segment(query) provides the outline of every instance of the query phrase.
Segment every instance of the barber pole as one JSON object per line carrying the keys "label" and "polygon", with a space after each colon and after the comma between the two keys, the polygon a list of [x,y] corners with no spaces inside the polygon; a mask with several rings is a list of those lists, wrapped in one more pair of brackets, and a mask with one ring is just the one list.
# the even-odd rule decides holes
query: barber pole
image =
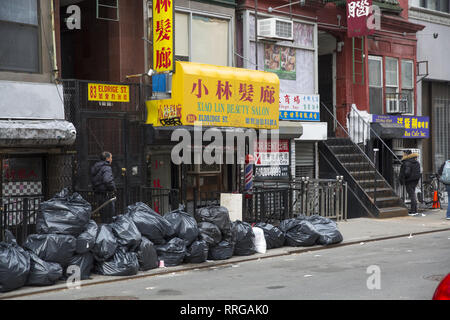
{"label": "barber pole", "polygon": [[245,187],[244,189],[250,193],[251,193],[253,186],[253,157],[252,155],[248,155],[246,157],[244,173],[245,171]]}

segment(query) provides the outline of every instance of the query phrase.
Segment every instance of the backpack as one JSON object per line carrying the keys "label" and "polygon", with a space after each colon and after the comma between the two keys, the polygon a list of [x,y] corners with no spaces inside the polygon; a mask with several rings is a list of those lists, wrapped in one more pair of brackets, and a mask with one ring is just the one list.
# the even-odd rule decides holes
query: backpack
{"label": "backpack", "polygon": [[450,184],[450,160],[447,160],[443,169],[442,176],[441,174],[440,181],[445,184]]}

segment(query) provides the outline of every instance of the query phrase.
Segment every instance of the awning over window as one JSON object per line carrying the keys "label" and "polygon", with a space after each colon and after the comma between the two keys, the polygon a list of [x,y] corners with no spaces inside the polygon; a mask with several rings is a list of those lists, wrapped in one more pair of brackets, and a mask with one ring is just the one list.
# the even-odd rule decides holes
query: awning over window
{"label": "awning over window", "polygon": [[0,120],[0,147],[52,147],[72,145],[75,141],[76,137],[76,130],[73,124],[67,121],[61,120]]}
{"label": "awning over window", "polygon": [[276,74],[269,72],[188,62],[176,61],[176,70],[172,79],[172,95],[171,99],[147,101],[148,117],[146,124],[151,124],[155,127],[197,125],[208,126],[265,129],[277,129],[279,114],[279,79]]}
{"label": "awning over window", "polygon": [[392,139],[396,138],[399,139],[404,138],[405,133],[405,129],[402,125],[395,123],[382,123],[374,122],[370,124],[372,128],[379,137],[385,139]]}

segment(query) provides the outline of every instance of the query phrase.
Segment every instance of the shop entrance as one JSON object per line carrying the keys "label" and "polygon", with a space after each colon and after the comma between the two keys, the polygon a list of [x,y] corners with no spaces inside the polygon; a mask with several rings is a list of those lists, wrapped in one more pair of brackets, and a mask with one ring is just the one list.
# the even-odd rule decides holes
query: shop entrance
{"label": "shop entrance", "polygon": [[320,110],[321,118],[328,123],[328,135],[334,136],[336,124],[332,115],[336,116],[336,56],[337,42],[335,37],[328,33],[323,31],[319,31],[318,50],[319,57],[318,58],[318,78],[320,99],[321,103]]}

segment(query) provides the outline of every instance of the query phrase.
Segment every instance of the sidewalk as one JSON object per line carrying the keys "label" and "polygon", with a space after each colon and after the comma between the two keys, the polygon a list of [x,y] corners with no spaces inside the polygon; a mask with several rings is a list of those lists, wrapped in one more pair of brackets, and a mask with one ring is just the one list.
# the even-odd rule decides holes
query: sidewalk
{"label": "sidewalk", "polygon": [[[103,283],[155,276],[163,274],[192,270],[196,270],[218,266],[286,255],[303,252],[318,250],[324,250],[340,246],[404,236],[408,236],[423,233],[450,230],[450,220],[445,219],[446,210],[441,209],[424,212],[425,216],[420,215],[412,217],[409,216],[386,219],[378,219],[362,218],[350,219],[346,221],[338,222],[338,228],[342,234],[344,239],[341,243],[329,246],[295,247],[285,247],[269,250],[264,254],[256,254],[249,256],[235,256],[228,260],[214,261],[209,261],[199,264],[183,264],[179,266],[153,269],[145,272],[140,272],[136,275],[132,276],[118,277],[105,276],[92,274],[91,279],[82,281],[80,286],[85,286]],[[0,293],[0,299],[4,299],[56,290],[67,289],[66,282],[61,282],[55,285],[44,287],[23,287],[17,290],[6,293]]]}

